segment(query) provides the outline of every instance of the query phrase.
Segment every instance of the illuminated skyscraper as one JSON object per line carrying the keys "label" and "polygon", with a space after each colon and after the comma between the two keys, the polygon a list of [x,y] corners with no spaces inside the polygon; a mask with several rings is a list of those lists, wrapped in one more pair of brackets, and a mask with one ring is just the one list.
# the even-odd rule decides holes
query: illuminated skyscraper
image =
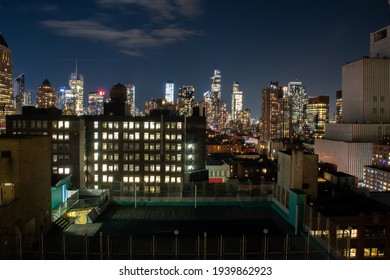
{"label": "illuminated skyscraper", "polygon": [[210,78],[212,79],[211,90],[204,94],[204,101],[206,108],[207,128],[218,131],[226,127],[227,117],[226,104],[222,102],[221,95],[221,74],[219,70],[214,70],[214,75]]}
{"label": "illuminated skyscraper", "polygon": [[342,121],[342,91],[340,90],[336,92],[336,123],[341,123]]}
{"label": "illuminated skyscraper", "polygon": [[90,92],[88,95],[88,115],[102,115],[104,112],[104,100],[105,92],[101,90],[102,91],[94,92]]}
{"label": "illuminated skyscraper", "polygon": [[243,103],[243,92],[239,90],[239,84],[238,82],[234,82],[233,84],[232,93],[232,105],[231,109],[233,120],[236,124],[237,120],[237,113],[241,111],[242,111]]}
{"label": "illuminated skyscraper", "polygon": [[174,101],[174,82],[170,80],[166,82],[165,97],[165,98],[168,103],[173,103]]}
{"label": "illuminated skyscraper", "polygon": [[77,115],[81,115],[83,114],[84,104],[83,100],[84,94],[84,84],[83,75],[77,73],[77,65],[76,68],[76,72],[70,74],[69,84],[69,88],[74,92],[76,102],[75,111]]}
{"label": "illuminated skyscraper", "polygon": [[291,108],[290,113],[291,111],[291,120],[292,136],[295,138],[299,138],[304,135],[304,131],[306,120],[306,110],[308,99],[306,93],[306,91],[301,82],[289,82],[288,85],[288,96],[290,100]]}
{"label": "illuminated skyscraper", "polygon": [[1,54],[0,61],[0,134],[5,130],[6,126],[6,115],[11,115],[15,114],[15,109],[13,105],[12,96],[12,70],[11,51],[8,46],[2,34],[0,32],[0,56]]}
{"label": "illuminated skyscraper", "polygon": [[56,93],[54,88],[46,78],[41,85],[40,85],[36,94],[36,102],[37,108],[46,108],[44,109],[51,108],[58,108],[58,97]]}
{"label": "illuminated skyscraper", "polygon": [[307,112],[306,114],[307,118],[307,124],[308,132],[307,136],[311,139],[318,138],[322,138],[325,134],[325,126],[329,121],[329,96],[319,96],[315,97],[308,97]]}
{"label": "illuminated skyscraper", "polygon": [[182,116],[188,116],[186,117],[192,116],[192,111],[195,95],[194,97],[195,91],[195,90],[193,86],[183,86],[179,89],[178,106],[179,114]]}
{"label": "illuminated skyscraper", "polygon": [[59,95],[60,95],[59,99],[59,108],[65,111],[73,112],[73,114],[76,114],[76,107],[77,101],[75,93],[76,92],[68,87],[61,87]]}
{"label": "illuminated skyscraper", "polygon": [[283,118],[284,114],[283,105],[283,87],[279,86],[278,82],[271,82],[270,87],[264,88],[262,92],[262,101],[261,132],[262,140],[266,142],[274,139],[278,139],[283,137]]}
{"label": "illuminated skyscraper", "polygon": [[20,114],[22,113],[23,99],[23,95],[25,91],[25,76],[26,75],[22,74],[13,80],[13,93],[15,104],[16,114]]}
{"label": "illuminated skyscraper", "polygon": [[126,84],[127,92],[127,100],[126,102],[129,107],[130,116],[134,116],[136,115],[135,108],[135,85],[129,84],[127,86]]}

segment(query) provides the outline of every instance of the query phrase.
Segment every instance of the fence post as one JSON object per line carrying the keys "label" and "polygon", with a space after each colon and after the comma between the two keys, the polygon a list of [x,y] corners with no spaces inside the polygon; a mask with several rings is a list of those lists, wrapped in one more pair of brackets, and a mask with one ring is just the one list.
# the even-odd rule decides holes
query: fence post
{"label": "fence post", "polygon": [[85,235],[85,259],[88,260],[88,237],[86,232]]}
{"label": "fence post", "polygon": [[155,235],[153,235],[152,238],[152,259],[155,260]]}
{"label": "fence post", "polygon": [[45,259],[44,252],[44,237],[42,233],[41,233],[40,237],[41,251],[41,259],[43,260]]}
{"label": "fence post", "polygon": [[220,235],[219,246],[219,259],[222,260],[223,258],[223,248],[224,250],[223,246],[224,248],[223,243],[223,235]]}
{"label": "fence post", "polygon": [[101,232],[99,233],[99,237],[100,253],[100,260],[103,260],[103,233]]}
{"label": "fence post", "polygon": [[129,242],[129,246],[130,258],[132,261],[133,257],[133,244],[132,235],[130,235]]}
{"label": "fence post", "polygon": [[111,259],[110,258],[110,238],[108,233],[107,238],[107,260]]}
{"label": "fence post", "polygon": [[63,259],[66,260],[66,239],[65,234],[62,234],[62,238],[63,252]]}
{"label": "fence post", "polygon": [[242,246],[241,259],[243,260],[245,259],[246,247],[245,236],[243,233],[242,240]]}
{"label": "fence post", "polygon": [[204,232],[203,239],[203,259],[206,260],[207,258],[207,232]]}
{"label": "fence post", "polygon": [[288,260],[289,250],[289,240],[290,242],[289,238],[289,234],[286,234],[285,239],[285,260]]}

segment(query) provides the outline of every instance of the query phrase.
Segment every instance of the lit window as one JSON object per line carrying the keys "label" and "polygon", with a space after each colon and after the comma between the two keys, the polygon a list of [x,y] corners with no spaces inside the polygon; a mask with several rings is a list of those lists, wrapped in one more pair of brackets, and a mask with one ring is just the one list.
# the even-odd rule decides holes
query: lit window
{"label": "lit window", "polygon": [[156,129],[160,129],[161,128],[161,124],[162,123],[158,122],[156,124]]}
{"label": "lit window", "polygon": [[94,150],[98,150],[99,146],[99,142],[94,142]]}
{"label": "lit window", "polygon": [[58,168],[58,173],[60,174],[64,174],[64,168]]}
{"label": "lit window", "polygon": [[165,176],[165,183],[169,183],[170,181],[170,176]]}
{"label": "lit window", "polygon": [[144,124],[144,128],[147,129],[149,129],[149,122],[145,122]]}
{"label": "lit window", "polygon": [[103,175],[102,177],[102,181],[105,182],[107,182],[107,175]]}
{"label": "lit window", "polygon": [[98,182],[99,175],[98,177],[98,175],[94,175],[94,182]]}
{"label": "lit window", "polygon": [[171,166],[167,165],[165,167],[165,172],[169,172],[170,171],[170,167]]}
{"label": "lit window", "polygon": [[98,153],[94,153],[94,159],[96,162],[99,158],[99,154]]}
{"label": "lit window", "polygon": [[155,122],[150,122],[150,129],[155,129]]}
{"label": "lit window", "polygon": [[129,129],[134,129],[134,122],[129,122]]}
{"label": "lit window", "polygon": [[176,177],[176,181],[177,183],[181,183],[182,182],[182,178],[180,177]]}
{"label": "lit window", "polygon": [[140,138],[140,134],[141,133],[137,132],[135,134],[135,140],[139,140]]}
{"label": "lit window", "polygon": [[177,129],[182,129],[182,122],[177,122]]}
{"label": "lit window", "polygon": [[64,126],[64,122],[62,121],[58,121],[58,128],[63,128]]}
{"label": "lit window", "polygon": [[102,134],[102,139],[105,139],[103,140],[107,139],[107,134],[108,133],[104,132]]}
{"label": "lit window", "polygon": [[64,168],[64,173],[66,174],[70,174],[70,168],[68,167],[66,168]]}
{"label": "lit window", "polygon": [[144,176],[144,182],[147,183],[149,182],[149,176]]}
{"label": "lit window", "polygon": [[123,122],[123,129],[128,129],[128,122]]}
{"label": "lit window", "polygon": [[67,130],[70,126],[70,122],[69,121],[66,121],[64,122],[64,126]]}
{"label": "lit window", "polygon": [[145,140],[149,140],[149,133],[147,132],[144,133],[144,138]]}
{"label": "lit window", "polygon": [[117,139],[115,140],[119,139],[119,132],[114,132],[114,139]]}
{"label": "lit window", "polygon": [[108,182],[113,182],[113,176],[108,176]]}
{"label": "lit window", "polygon": [[57,155],[53,155],[53,162],[57,162],[58,158]]}
{"label": "lit window", "polygon": [[99,122],[97,121],[94,122],[94,127],[95,129],[99,128]]}
{"label": "lit window", "polygon": [[141,177],[137,176],[135,178],[135,183],[139,183],[140,182],[140,178]]}
{"label": "lit window", "polygon": [[94,164],[94,171],[98,171],[98,164]]}

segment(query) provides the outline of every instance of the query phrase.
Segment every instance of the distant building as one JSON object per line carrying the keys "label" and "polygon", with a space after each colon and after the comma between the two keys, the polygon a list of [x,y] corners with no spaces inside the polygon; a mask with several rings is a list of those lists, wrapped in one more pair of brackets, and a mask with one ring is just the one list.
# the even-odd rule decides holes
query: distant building
{"label": "distant building", "polygon": [[195,107],[193,116],[189,117],[179,116],[176,110],[152,110],[150,115],[143,117],[132,117],[127,114],[126,107],[127,91],[125,85],[117,84],[111,88],[109,102],[105,104],[104,115],[90,116],[76,116],[60,115],[61,111],[49,110],[41,112],[34,108],[25,108],[26,114],[7,117],[7,133],[11,135],[47,135],[51,142],[51,174],[57,175],[71,176],[71,188],[109,188],[114,191],[123,191],[128,196],[133,196],[135,188],[140,196],[167,196],[180,195],[183,185],[193,172],[205,171],[205,143],[206,135],[205,118],[200,115],[199,107]]}
{"label": "distant building", "polygon": [[165,95],[165,100],[169,103],[173,103],[174,101],[174,82],[171,80],[170,80],[166,82]]}
{"label": "distant building", "polygon": [[75,98],[76,102],[76,106],[75,111],[77,115],[82,115],[84,112],[84,80],[83,75],[82,75],[77,72],[77,65],[76,68],[76,72],[74,72],[70,74],[69,83],[69,88],[73,91]]}
{"label": "distant building", "polygon": [[232,101],[231,109],[233,120],[236,124],[237,120],[237,113],[243,110],[243,93],[239,88],[239,83],[234,81],[232,89],[232,93],[231,97]]}
{"label": "distant building", "polygon": [[206,108],[206,112],[207,128],[215,131],[219,131],[223,130],[226,126],[228,117],[227,115],[226,104],[222,101],[221,94],[221,72],[218,70],[214,70],[214,75],[210,78],[212,79],[211,90],[204,93],[204,103]]}
{"label": "distant building", "polygon": [[15,106],[16,114],[21,114],[22,112],[22,106],[25,106],[25,104],[23,104],[24,99],[25,87],[25,76],[26,75],[22,74],[13,80],[13,97],[15,102]]}
{"label": "distant building", "polygon": [[390,58],[390,26],[387,26],[383,28],[370,34],[370,57],[373,58]]}
{"label": "distant building", "polygon": [[288,98],[290,110],[289,111],[292,116],[288,119],[292,121],[291,122],[292,138],[302,138],[305,133],[305,126],[307,118],[306,113],[306,109],[308,101],[308,98],[306,94],[306,90],[301,82],[289,82],[288,85]]}
{"label": "distant building", "polygon": [[58,101],[59,103],[57,92],[56,94],[55,89],[47,79],[45,79],[42,84],[38,87],[38,90],[36,94],[36,104],[37,108],[42,109],[54,108],[58,108]]}
{"label": "distant building", "polygon": [[209,158],[206,162],[206,169],[208,170],[209,176],[209,182],[212,183],[226,183],[227,181],[231,176],[231,166],[222,160],[214,159]]}
{"label": "distant building", "polygon": [[76,114],[76,110],[77,98],[75,92],[75,91],[68,87],[62,87],[60,88],[59,97],[59,109],[66,111],[70,111],[74,113],[72,114]]}
{"label": "distant building", "polygon": [[300,150],[294,150],[287,151],[279,151],[278,156],[278,173],[277,182],[274,187],[274,198],[281,204],[281,208],[288,211],[289,193],[292,190],[299,190],[314,199],[317,197],[318,187],[318,155],[306,153]]}
{"label": "distant building", "polygon": [[269,142],[270,140],[279,139],[284,136],[283,129],[284,124],[283,119],[283,115],[286,111],[283,108],[283,101],[284,103],[283,94],[283,88],[279,86],[279,82],[271,82],[270,86],[262,90],[261,102],[262,106],[261,127],[261,137],[264,142]]}
{"label": "distant building", "polygon": [[306,111],[307,123],[308,130],[306,134],[309,139],[319,138],[323,138],[325,134],[325,126],[329,121],[329,96],[318,96],[316,97],[309,97]]}
{"label": "distant building", "polygon": [[340,90],[336,92],[336,123],[341,123],[342,121],[342,91]]}
{"label": "distant building", "polygon": [[183,85],[179,90],[179,95],[177,104],[178,108],[179,114],[188,117],[192,115],[192,109],[194,105],[195,93],[195,89],[193,86],[189,85]]}
{"label": "distant building", "polygon": [[88,95],[88,111],[87,109],[88,115],[99,115],[104,114],[104,100],[105,92],[103,91],[100,91],[96,92],[90,92]]}
{"label": "distant building", "polygon": [[[0,141],[0,233],[5,235],[18,233],[28,235],[36,235],[49,231],[51,226],[51,195],[50,156],[50,139],[46,136],[1,136]],[[31,244],[23,244],[23,246],[28,246]]]}
{"label": "distant building", "polygon": [[82,148],[85,144],[85,137],[83,127],[83,123],[76,115],[61,115],[61,111],[57,109],[40,109],[25,107],[22,115],[11,116],[7,117],[7,135],[20,135],[24,136],[31,135],[40,135],[48,137],[50,141],[50,148],[51,165],[47,171],[51,174],[63,176],[72,175],[71,180],[71,186],[74,188],[83,188],[85,183],[84,176],[85,154]]}
{"label": "distant building", "polygon": [[[316,139],[315,144],[315,151],[319,156],[320,161],[333,163],[337,165],[338,170],[352,175],[358,177],[359,182],[363,183],[363,174],[364,166],[371,166],[372,158],[373,144],[382,140],[384,135],[390,135],[390,108],[388,104],[390,101],[390,76],[386,73],[390,73],[390,59],[380,55],[386,53],[383,47],[388,46],[386,36],[376,42],[371,41],[370,50],[371,54],[379,52],[379,57],[366,57],[343,65],[342,70],[342,123],[327,124],[324,139]],[[375,38],[371,33],[371,39]]]}
{"label": "distant building", "polygon": [[383,192],[390,191],[390,144],[388,140],[380,143],[373,143],[372,160],[372,164],[364,166],[363,177],[363,186],[367,188],[371,191],[379,192]]}
{"label": "distant building", "polygon": [[0,32],[0,86],[1,84],[0,91],[0,135],[5,130],[6,126],[6,116],[15,114],[15,109],[13,105],[12,94],[12,69],[11,50],[9,47],[2,34]]}
{"label": "distant building", "polygon": [[247,109],[237,112],[237,118],[236,122],[237,126],[237,131],[244,134],[249,133],[251,129],[251,119],[250,110],[248,107]]}
{"label": "distant building", "polygon": [[129,108],[129,110],[130,116],[134,116],[136,115],[135,98],[135,85],[129,84],[127,86],[126,84],[127,92],[127,100],[126,102]]}

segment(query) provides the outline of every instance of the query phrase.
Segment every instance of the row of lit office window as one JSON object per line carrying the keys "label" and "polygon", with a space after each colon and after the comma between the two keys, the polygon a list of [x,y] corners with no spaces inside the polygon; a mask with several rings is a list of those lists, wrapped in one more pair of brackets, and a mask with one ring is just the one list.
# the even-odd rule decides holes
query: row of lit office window
{"label": "row of lit office window", "polygon": [[54,166],[52,169],[52,173],[55,174],[60,174],[69,175],[71,172],[71,168],[69,167],[60,167]]}
{"label": "row of lit office window", "polygon": [[[182,154],[180,153],[165,153],[164,157],[166,161],[170,161],[181,162],[182,160]],[[101,160],[104,161],[119,161],[119,153],[105,153],[101,155]],[[123,155],[123,160],[126,161],[133,161],[131,160],[137,161],[141,160],[141,158],[140,154],[136,153],[126,153],[124,154]],[[143,160],[146,161],[159,161],[161,160],[161,156],[160,152],[155,154],[143,154]],[[99,161],[99,153],[95,152],[97,153],[94,153],[94,161]],[[195,156],[191,155],[188,155],[188,160],[193,160]]]}
{"label": "row of lit office window", "polygon": [[[161,183],[161,176],[149,175],[145,176],[123,176],[122,181],[124,183],[141,183],[141,179],[143,183]],[[95,183],[99,182],[100,177],[103,183],[110,183],[114,182],[114,176],[108,175],[100,175],[96,174],[95,176],[94,174],[94,181]],[[182,183],[182,177],[180,176],[164,176],[164,183]]]}
{"label": "row of lit office window", "polygon": [[[123,143],[123,147],[122,145],[124,151],[136,151],[140,150],[142,144],[138,142],[134,143],[133,142],[129,143],[125,142],[127,143]],[[145,150],[156,151],[161,151],[161,144],[159,143],[144,143],[143,145],[143,149]],[[111,143],[103,142],[102,145],[102,149],[103,151],[108,150],[119,150],[119,144],[117,143]],[[182,144],[173,144],[165,143],[164,147],[166,151],[181,151],[182,149]],[[95,142],[94,145],[94,150],[99,150],[99,142]]]}
{"label": "row of lit office window", "polygon": [[[124,132],[122,135],[122,139],[125,140],[160,140],[161,138],[161,133],[155,133],[145,132],[142,134],[139,132],[132,133]],[[120,138],[120,132],[102,132],[101,135],[101,139],[106,140],[119,140]],[[182,133],[166,133],[165,136],[165,140],[170,140],[174,141],[175,140],[180,141],[184,138]],[[99,139],[99,134],[98,132],[94,132],[94,139],[97,140]],[[143,136],[142,138],[140,137]]]}
{"label": "row of lit office window", "polygon": [[[126,122],[127,121],[121,122],[116,122],[104,121],[106,122],[101,122],[101,123],[101,127],[105,129],[118,129],[120,128],[132,130],[135,129],[149,129],[153,130],[156,129],[161,129],[161,123],[159,122],[150,121],[140,122],[132,122],[134,121]],[[177,129],[179,130],[183,128],[183,122],[165,122],[165,128],[168,129]],[[94,123],[94,128],[97,129],[99,128],[99,124],[100,122],[96,121]],[[122,124],[122,127],[120,127],[120,124]]]}
{"label": "row of lit office window", "polygon": [[[99,169],[99,164],[94,164],[94,171],[110,172],[119,171],[121,165],[117,164],[101,164]],[[143,165],[144,169],[144,172],[161,172],[162,169],[160,164],[149,164],[151,165],[146,164],[148,165]],[[124,172],[139,172],[140,170],[140,165],[134,164],[123,164],[123,168],[122,168]],[[171,164],[169,165],[165,165],[164,169],[166,173],[167,172],[182,172],[182,166],[180,165]]]}

